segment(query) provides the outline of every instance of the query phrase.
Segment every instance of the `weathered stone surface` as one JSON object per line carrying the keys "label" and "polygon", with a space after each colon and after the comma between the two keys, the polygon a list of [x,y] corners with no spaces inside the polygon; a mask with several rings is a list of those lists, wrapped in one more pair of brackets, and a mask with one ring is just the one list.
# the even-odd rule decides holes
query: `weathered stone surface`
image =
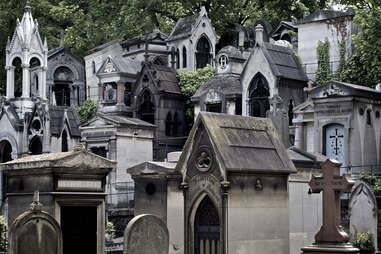
{"label": "weathered stone surface", "polygon": [[136,217],[129,222],[125,231],[124,238],[124,254],[168,254],[169,250],[169,235],[168,230],[164,222],[154,215],[144,214]]}
{"label": "weathered stone surface", "polygon": [[376,198],[374,194],[367,184],[363,182],[359,181],[353,188],[353,189],[349,203],[350,215],[350,232],[353,237],[357,233],[365,232],[369,232],[373,234],[374,245],[377,250],[377,203]]}
{"label": "weathered stone surface", "polygon": [[31,205],[30,209],[16,218],[13,224],[11,225],[9,233],[9,254],[62,254],[62,234],[60,226],[52,216],[45,212],[41,211],[42,204],[36,198]]}

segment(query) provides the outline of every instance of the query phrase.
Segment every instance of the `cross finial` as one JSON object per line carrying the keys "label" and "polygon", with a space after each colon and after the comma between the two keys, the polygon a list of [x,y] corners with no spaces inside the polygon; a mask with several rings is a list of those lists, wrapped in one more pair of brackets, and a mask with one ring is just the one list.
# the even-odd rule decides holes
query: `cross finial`
{"label": "cross finial", "polygon": [[30,4],[30,0],[28,0],[26,1],[25,12],[30,12],[31,7]]}

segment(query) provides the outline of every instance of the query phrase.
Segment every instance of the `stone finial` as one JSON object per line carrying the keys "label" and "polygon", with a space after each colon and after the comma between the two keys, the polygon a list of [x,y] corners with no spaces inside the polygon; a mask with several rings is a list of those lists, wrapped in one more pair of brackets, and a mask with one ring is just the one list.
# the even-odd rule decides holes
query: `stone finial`
{"label": "stone finial", "polygon": [[34,194],[33,200],[30,206],[30,210],[37,211],[41,211],[42,209],[42,203],[40,203],[39,198],[39,191],[35,191]]}
{"label": "stone finial", "polygon": [[44,47],[47,51],[48,49],[47,39],[45,36],[44,41]]}
{"label": "stone finial", "polygon": [[30,12],[31,8],[30,4],[30,0],[28,0],[26,1],[25,12]]}
{"label": "stone finial", "polygon": [[76,145],[75,144],[74,151],[75,152],[85,151],[86,149],[84,144],[81,143]]}
{"label": "stone finial", "polygon": [[10,38],[9,35],[7,39],[6,50],[10,50]]}
{"label": "stone finial", "polygon": [[263,35],[264,27],[260,24],[258,24],[255,28],[255,32],[256,36],[255,37],[257,43],[262,43],[263,41]]}

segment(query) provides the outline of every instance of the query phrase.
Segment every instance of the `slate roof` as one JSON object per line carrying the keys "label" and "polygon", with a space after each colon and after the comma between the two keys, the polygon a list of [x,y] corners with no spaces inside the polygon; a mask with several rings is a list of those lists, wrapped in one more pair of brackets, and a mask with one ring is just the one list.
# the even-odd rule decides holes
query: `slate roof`
{"label": "slate roof", "polygon": [[[316,87],[310,90],[311,97],[315,99],[315,95],[313,94],[322,89],[329,88],[330,85],[335,85],[340,86],[340,87],[349,89],[355,92],[356,93],[352,93],[348,94],[348,95],[360,97],[370,98],[374,99],[379,100],[381,99],[381,91],[364,86],[348,83],[336,81],[333,81],[333,80],[326,83]],[[336,97],[341,95],[335,94],[331,95],[327,95],[327,97]]]}
{"label": "slate roof", "polygon": [[199,14],[195,15],[193,15],[182,18],[179,19],[176,24],[171,33],[167,39],[167,41],[172,41],[181,38],[186,37],[191,35],[192,30],[193,26],[196,22],[199,16]]}
{"label": "slate roof", "polygon": [[309,23],[316,22],[329,19],[334,19],[340,17],[353,16],[355,15],[355,11],[351,8],[349,8],[348,11],[344,12],[343,11],[327,10],[323,10],[315,12],[304,18],[300,19],[295,22],[295,25]]}
{"label": "slate roof", "polygon": [[308,81],[308,78],[305,73],[302,67],[298,61],[294,53],[290,48],[276,45],[269,43],[264,42],[259,44],[263,51],[265,56],[268,61],[271,68],[275,76],[283,78],[296,80],[303,81]]}
{"label": "slate roof", "polygon": [[328,159],[328,157],[318,153],[310,153],[295,147],[291,147],[287,149],[287,151],[288,155],[294,164],[296,168],[301,167],[320,168],[321,164],[322,163]]}
{"label": "slate roof", "polygon": [[113,44],[117,43],[121,43],[120,42],[119,40],[115,40],[108,42],[98,46],[94,48],[87,51],[86,54],[87,55],[89,55],[102,50]]}
{"label": "slate roof", "polygon": [[[69,129],[71,136],[76,137],[80,137],[81,135],[79,129],[80,124],[80,120],[78,114],[74,108],[68,107],[49,106],[50,122],[50,130],[52,135],[55,136],[60,136],[62,131],[64,127],[65,120],[67,120]],[[66,112],[67,118],[65,118],[65,110]]]}
{"label": "slate roof", "polygon": [[242,92],[242,86],[239,78],[234,76],[215,76],[213,79],[208,81],[198,88],[196,92],[192,97],[192,101],[196,100],[204,94],[213,89],[220,93],[224,94],[226,96],[233,95],[237,95],[241,96]]}
{"label": "slate roof", "polygon": [[134,177],[134,176],[155,175],[165,175],[173,173],[175,173],[175,168],[177,163],[169,162],[164,162],[148,161],[136,165],[132,167],[127,169],[126,171]]}
{"label": "slate roof", "polygon": [[296,172],[294,165],[288,156],[287,151],[284,147],[271,120],[266,118],[249,117],[216,113],[204,112],[200,112],[192,129],[185,145],[176,168],[178,172],[186,173],[188,159],[193,148],[193,142],[196,134],[201,125],[203,125],[208,135],[213,147],[216,158],[224,172],[229,172],[272,173],[282,173],[287,174]]}
{"label": "slate roof", "polygon": [[137,118],[134,118],[128,117],[122,114],[105,114],[99,113],[96,115],[104,119],[112,122],[119,125],[124,126],[133,126],[146,127],[153,128],[156,126],[154,125]]}
{"label": "slate roof", "polygon": [[59,46],[59,47],[52,49],[48,51],[48,58],[49,58],[54,55],[60,52],[65,49],[63,46]]}
{"label": "slate roof", "polygon": [[[96,75],[101,74],[111,74],[109,73],[105,73],[104,70],[107,63],[110,62],[115,66],[117,74],[118,73],[123,73],[127,74],[136,75],[140,72],[142,67],[141,63],[132,59],[128,57],[114,56],[115,57],[108,56],[105,60],[102,65],[99,69]],[[111,72],[114,73],[116,72]]]}
{"label": "slate roof", "polygon": [[121,44],[122,47],[127,47],[141,43],[143,43],[147,40],[157,42],[165,42],[168,36],[159,30],[158,29],[154,29],[152,32],[144,34],[144,35],[131,39],[123,41]]}

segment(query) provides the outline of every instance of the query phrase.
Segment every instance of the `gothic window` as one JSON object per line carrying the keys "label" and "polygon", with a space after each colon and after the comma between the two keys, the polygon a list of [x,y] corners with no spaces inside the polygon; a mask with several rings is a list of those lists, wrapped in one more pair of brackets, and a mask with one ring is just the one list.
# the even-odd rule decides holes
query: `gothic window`
{"label": "gothic window", "polygon": [[16,57],[13,61],[11,66],[15,67],[14,72],[14,95],[16,98],[22,96],[22,62],[20,58]]}
{"label": "gothic window", "polygon": [[182,56],[183,60],[183,64],[182,67],[185,68],[187,67],[187,51],[185,45],[183,48],[182,54],[183,58]]}
{"label": "gothic window", "polygon": [[199,205],[196,212],[194,226],[194,254],[199,254],[206,253],[215,254],[220,253],[220,224],[219,215],[217,210],[215,206],[209,197],[206,195]]}
{"label": "gothic window", "polygon": [[42,154],[42,145],[41,138],[38,136],[34,136],[31,140],[29,147],[29,149],[32,155],[35,155]]}
{"label": "gothic window", "polygon": [[38,88],[39,86],[38,73],[40,70],[40,68],[41,64],[39,59],[35,57],[33,57],[30,61],[29,63],[30,67],[30,71],[35,73],[32,78],[31,81],[30,97],[34,96],[38,96]]}
{"label": "gothic window", "polygon": [[61,137],[61,151],[63,152],[67,152],[68,150],[68,136],[66,130],[64,130]]}
{"label": "gothic window", "polygon": [[371,111],[369,108],[366,112],[366,121],[367,125],[371,125],[372,124],[371,115]]}
{"label": "gothic window", "polygon": [[197,49],[196,56],[196,67],[198,68],[202,68],[204,67],[211,62],[211,47],[209,42],[207,38],[203,35],[202,35],[198,41],[196,49]]}
{"label": "gothic window", "polygon": [[167,137],[168,136],[172,136],[172,117],[171,112],[168,112],[166,119],[165,132]]}
{"label": "gothic window", "polygon": [[5,140],[0,142],[0,163],[4,163],[12,160],[12,155],[11,157],[12,151],[12,147],[10,143],[7,141]]}
{"label": "gothic window", "polygon": [[55,95],[56,105],[59,106],[70,106],[71,102],[70,100],[71,92],[71,86],[73,82],[74,78],[73,72],[68,68],[66,67],[58,67],[54,74],[54,82],[53,91]]}
{"label": "gothic window", "polygon": [[325,139],[324,154],[328,157],[336,160],[342,163],[343,165],[345,162],[345,150],[344,133],[344,129],[343,125],[337,124],[332,124],[325,127]]}
{"label": "gothic window", "polygon": [[294,104],[293,106],[293,101],[291,98],[288,106],[288,114],[289,122],[289,126],[292,126],[293,124],[293,122],[292,122],[294,114],[293,115],[293,110]]}
{"label": "gothic window", "polygon": [[248,94],[249,104],[249,114],[250,116],[259,117],[266,117],[266,111],[270,109],[269,99],[268,98],[270,95],[268,82],[262,74],[259,73],[255,75],[255,76],[251,82],[249,88]]}
{"label": "gothic window", "polygon": [[154,124],[155,122],[155,106],[153,102],[153,98],[151,92],[147,89],[143,91],[143,92],[140,96],[138,104],[139,105],[138,110],[138,115],[141,120]]}
{"label": "gothic window", "polygon": [[176,68],[179,69],[180,67],[180,56],[179,49],[177,49],[176,52]]}

